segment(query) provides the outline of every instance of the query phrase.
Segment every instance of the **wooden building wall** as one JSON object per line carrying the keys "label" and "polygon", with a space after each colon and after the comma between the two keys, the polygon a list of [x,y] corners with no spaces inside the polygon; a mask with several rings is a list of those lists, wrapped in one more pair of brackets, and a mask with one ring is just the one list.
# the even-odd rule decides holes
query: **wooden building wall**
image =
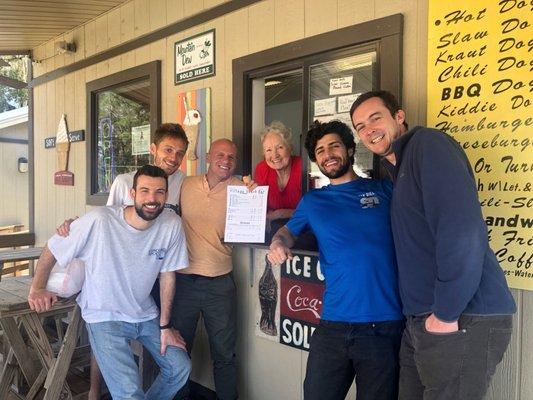
{"label": "wooden building wall", "polygon": [[[86,129],[85,86],[86,82],[154,60],[162,60],[162,121],[167,122],[175,121],[175,105],[178,92],[206,87],[212,88],[212,134],[215,138],[232,137],[232,59],[328,31],[398,13],[404,14],[403,81],[403,104],[410,124],[424,124],[426,110],[427,14],[428,0],[265,0],[216,19],[36,87],[35,92],[35,225],[37,244],[43,244],[65,218],[85,213],[90,208],[85,204],[86,156],[85,142],[71,144],[70,169],[75,175],[75,187],[53,186],[53,173],[56,169],[56,151],[44,149],[44,137],[54,136],[61,114],[66,113],[70,130]],[[103,51],[224,2],[220,0],[132,0],[96,19],[34,49],[34,59],[47,59],[33,67],[36,76]],[[256,289],[249,286],[247,250],[237,250],[235,256],[236,277],[239,287],[239,336],[238,351],[241,399],[298,399],[302,397],[301,386],[305,371],[306,353],[267,342],[254,336],[253,310]],[[528,377],[533,371],[532,334],[528,331],[533,328],[533,293],[514,291],[519,306],[512,345],[491,388],[490,400],[533,400],[533,383]],[[212,28],[216,29],[216,76],[177,86],[173,82],[173,46],[177,40]],[[213,387],[205,337],[196,345],[193,378],[206,386]],[[77,41],[78,49],[75,54],[54,56],[54,44],[57,40]]]}

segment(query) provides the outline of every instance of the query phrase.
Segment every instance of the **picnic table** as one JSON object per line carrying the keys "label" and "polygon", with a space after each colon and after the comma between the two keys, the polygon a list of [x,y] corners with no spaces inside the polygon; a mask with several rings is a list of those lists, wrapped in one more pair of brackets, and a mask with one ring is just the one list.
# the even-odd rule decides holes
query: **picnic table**
{"label": "picnic table", "polygon": [[[28,276],[4,278],[0,283],[0,324],[9,349],[4,356],[4,364],[0,376],[0,399],[34,399],[44,389],[44,400],[69,399],[73,398],[72,392],[66,382],[66,377],[78,338],[79,331],[82,321],[79,308],[73,299],[67,299],[57,302],[50,311],[38,314],[30,309],[27,300],[32,278]],[[57,339],[59,350],[56,356],[43,325],[44,317],[50,316],[57,317],[72,311],[68,327],[64,335],[58,335]],[[24,394],[16,392],[12,384],[16,375],[19,370],[26,382],[29,389]]]}

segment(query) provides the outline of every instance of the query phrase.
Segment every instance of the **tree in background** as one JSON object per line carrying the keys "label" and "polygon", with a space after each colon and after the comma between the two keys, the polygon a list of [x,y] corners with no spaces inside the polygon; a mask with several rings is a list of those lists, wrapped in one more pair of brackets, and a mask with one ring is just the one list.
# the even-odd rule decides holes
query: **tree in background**
{"label": "tree in background", "polygon": [[[0,84],[0,112],[8,111],[13,109],[22,107],[27,105],[28,99],[28,89],[16,89]],[[0,75],[21,81],[27,82],[27,56],[4,56],[0,58],[9,64],[8,66],[0,67]]]}

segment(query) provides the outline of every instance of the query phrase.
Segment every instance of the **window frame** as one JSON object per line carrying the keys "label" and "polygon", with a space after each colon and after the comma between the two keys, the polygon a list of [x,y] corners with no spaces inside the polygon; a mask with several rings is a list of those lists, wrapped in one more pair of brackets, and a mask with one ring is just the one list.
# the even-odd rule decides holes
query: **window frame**
{"label": "window frame", "polygon": [[[319,63],[330,61],[357,53],[372,50],[376,51],[377,88],[390,91],[401,101],[403,53],[403,15],[396,14],[391,16],[370,21],[314,36],[262,51],[233,60],[233,139],[237,146],[240,155],[236,169],[237,173],[245,175],[253,171],[251,156],[252,152],[252,80],[259,77],[300,68],[303,68],[303,96],[302,129],[306,128],[309,109],[308,99],[309,66]],[[306,176],[308,172],[307,160],[308,156],[302,152],[303,162],[302,175]],[[379,160],[374,157],[374,170],[379,176]],[[309,191],[307,179],[302,179],[303,192]],[[305,134],[301,134],[301,148],[304,149]]]}
{"label": "window frame", "polygon": [[86,178],[86,201],[87,205],[105,205],[109,194],[96,193],[97,144],[96,135],[98,130],[97,111],[97,95],[104,91],[118,87],[143,78],[148,78],[150,85],[150,112],[151,142],[155,131],[161,123],[161,61],[158,60],[135,67],[95,80],[86,83],[87,116],[87,130],[86,141],[87,163],[86,169],[87,173]]}

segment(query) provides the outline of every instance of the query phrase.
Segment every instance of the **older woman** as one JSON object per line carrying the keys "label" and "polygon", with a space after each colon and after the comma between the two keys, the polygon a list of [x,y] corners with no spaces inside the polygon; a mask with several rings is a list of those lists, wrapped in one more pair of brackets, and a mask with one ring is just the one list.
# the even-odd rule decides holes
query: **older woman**
{"label": "older woman", "polygon": [[301,197],[302,161],[300,157],[291,155],[292,151],[292,147],[290,143],[291,133],[289,129],[282,123],[278,121],[274,121],[264,129],[261,135],[261,139],[263,150],[264,160],[257,164],[254,177],[255,182],[260,185],[268,185],[269,189],[267,207],[268,207],[267,218],[268,222],[279,219],[286,219],[291,217]]}

